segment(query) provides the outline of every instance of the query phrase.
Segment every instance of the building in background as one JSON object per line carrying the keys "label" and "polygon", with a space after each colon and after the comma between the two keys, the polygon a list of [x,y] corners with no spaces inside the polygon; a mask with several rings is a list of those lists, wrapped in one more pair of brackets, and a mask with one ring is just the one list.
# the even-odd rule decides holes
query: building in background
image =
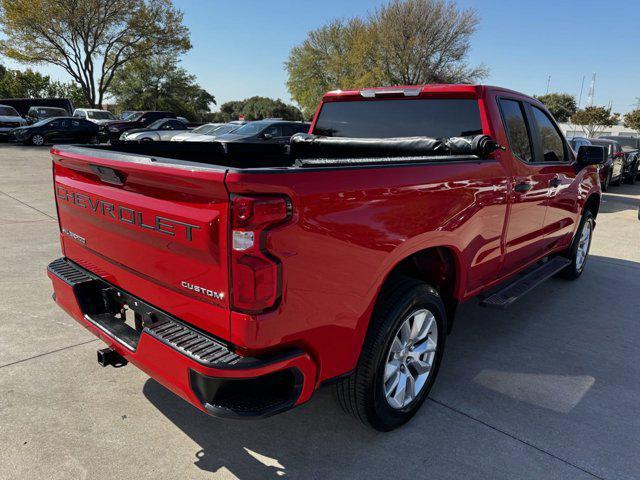
{"label": "building in background", "polygon": [[[595,137],[608,135],[607,136],[613,135],[616,136],[633,137],[635,138],[639,136],[637,132],[620,124],[609,127],[604,127],[602,131],[598,132]],[[569,123],[558,123],[559,126],[566,138],[579,137],[586,137],[586,133],[582,130],[581,126]]]}

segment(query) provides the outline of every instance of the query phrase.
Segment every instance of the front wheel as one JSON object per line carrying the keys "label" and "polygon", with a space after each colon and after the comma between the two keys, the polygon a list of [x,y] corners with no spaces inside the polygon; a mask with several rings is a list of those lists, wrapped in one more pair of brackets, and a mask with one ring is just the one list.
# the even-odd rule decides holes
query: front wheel
{"label": "front wheel", "polygon": [[583,215],[579,226],[573,241],[568,250],[562,254],[572,262],[558,273],[560,277],[571,280],[577,279],[583,272],[588,257],[595,224],[591,211],[586,210]]}
{"label": "front wheel", "polygon": [[376,305],[355,372],[335,387],[336,395],[344,410],[375,429],[381,431],[389,431],[397,428],[412,418],[426,398],[435,380],[444,349],[446,326],[446,317],[444,305],[437,291],[423,282],[411,278],[401,277],[396,280],[394,285],[382,294]]}
{"label": "front wheel", "polygon": [[36,134],[32,136],[30,140],[30,143],[35,146],[40,146],[44,145],[45,141],[45,140],[43,136],[39,134]]}

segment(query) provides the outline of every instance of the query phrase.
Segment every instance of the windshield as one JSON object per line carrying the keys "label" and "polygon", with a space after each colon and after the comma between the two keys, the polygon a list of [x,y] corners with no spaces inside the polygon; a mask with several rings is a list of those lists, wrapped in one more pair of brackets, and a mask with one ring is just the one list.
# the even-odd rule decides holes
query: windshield
{"label": "windshield", "polygon": [[204,124],[192,130],[191,133],[202,134],[207,134],[214,130],[220,126],[222,126],[219,124]]}
{"label": "windshield", "polygon": [[19,116],[18,112],[12,107],[8,106],[0,106],[0,115],[3,116]]}
{"label": "windshield", "polygon": [[37,107],[35,110],[38,116],[41,117],[66,116],[67,114],[68,113],[64,110],[59,108],[45,107]]}
{"label": "windshield", "polygon": [[255,121],[242,126],[233,132],[234,134],[241,135],[253,135],[259,133],[274,122],[262,121]]}
{"label": "windshield", "polygon": [[147,129],[152,130],[159,129],[167,120],[165,117],[164,119],[160,119],[153,122],[146,127]]}
{"label": "windshield", "polygon": [[216,128],[209,134],[213,135],[221,135],[229,133],[235,133],[239,127],[238,125],[226,124],[228,125],[222,125]]}
{"label": "windshield", "polygon": [[445,138],[477,135],[482,133],[482,127],[477,99],[388,99],[371,101],[348,101],[328,102],[323,104],[313,132],[317,135],[360,138],[383,138],[421,136],[436,138]]}
{"label": "windshield", "polygon": [[34,127],[37,127],[46,125],[58,117],[53,117],[55,118],[47,118],[34,123],[30,126]]}
{"label": "windshield", "polygon": [[130,115],[126,117],[126,121],[137,121],[143,116],[144,112],[135,112]]}
{"label": "windshield", "polygon": [[87,111],[87,114],[88,118],[102,120],[116,120],[116,118],[111,112],[105,111]]}

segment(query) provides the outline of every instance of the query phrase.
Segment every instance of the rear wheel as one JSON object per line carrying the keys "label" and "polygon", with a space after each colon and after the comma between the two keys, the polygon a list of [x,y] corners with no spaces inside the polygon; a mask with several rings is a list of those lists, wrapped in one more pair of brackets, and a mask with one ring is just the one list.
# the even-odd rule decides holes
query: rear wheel
{"label": "rear wheel", "polygon": [[381,431],[387,431],[397,428],[412,418],[426,398],[435,380],[444,349],[446,316],[444,305],[437,291],[424,283],[411,278],[400,277],[388,292],[382,294],[375,308],[357,367],[353,374],[335,387],[337,397],[344,410],[353,415],[365,424]]}
{"label": "rear wheel", "polygon": [[40,146],[44,145],[45,141],[45,140],[43,136],[39,134],[34,134],[30,139],[30,143],[35,146]]}
{"label": "rear wheel", "polygon": [[583,215],[582,219],[572,243],[568,250],[561,254],[570,260],[572,263],[558,273],[560,277],[571,280],[577,279],[583,272],[588,257],[595,224],[593,216],[590,210],[586,210]]}

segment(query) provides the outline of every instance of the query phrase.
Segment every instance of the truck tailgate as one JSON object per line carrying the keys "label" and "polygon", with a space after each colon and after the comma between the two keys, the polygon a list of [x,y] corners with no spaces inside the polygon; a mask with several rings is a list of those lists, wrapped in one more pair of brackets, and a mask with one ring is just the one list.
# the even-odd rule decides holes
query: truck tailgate
{"label": "truck tailgate", "polygon": [[224,183],[226,172],[223,168],[194,167],[183,163],[161,164],[150,158],[74,147],[52,149],[55,194],[61,230],[61,242],[65,256],[120,288],[177,317],[226,340],[230,338],[228,297],[229,285],[227,239],[228,193]]}

